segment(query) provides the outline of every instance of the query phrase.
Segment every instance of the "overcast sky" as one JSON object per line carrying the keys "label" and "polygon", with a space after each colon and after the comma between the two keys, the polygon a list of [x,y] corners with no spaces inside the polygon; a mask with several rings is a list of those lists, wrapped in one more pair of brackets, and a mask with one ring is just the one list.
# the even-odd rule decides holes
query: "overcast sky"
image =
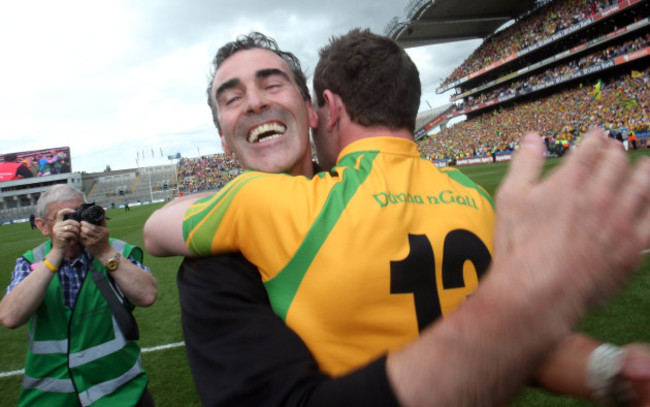
{"label": "overcast sky", "polygon": [[[0,154],[67,146],[71,149],[73,171],[98,172],[110,165],[113,170],[136,167],[138,153],[146,152],[144,160],[140,157],[139,166],[169,164],[167,156],[177,152],[186,157],[222,152],[205,98],[211,59],[218,48],[238,35],[256,30],[274,37],[282,48],[293,52],[300,58],[310,83],[319,47],[325,44],[331,35],[344,33],[352,27],[367,27],[380,35],[392,16],[403,19],[406,0],[377,1],[371,0],[290,1],[286,0],[223,1],[219,0],[112,0],[104,1],[72,0],[3,1],[0,8]],[[422,111],[428,108],[425,99],[433,107],[449,102],[449,94],[436,95],[435,87],[480,44],[479,40],[408,49],[420,71],[423,90]]]}

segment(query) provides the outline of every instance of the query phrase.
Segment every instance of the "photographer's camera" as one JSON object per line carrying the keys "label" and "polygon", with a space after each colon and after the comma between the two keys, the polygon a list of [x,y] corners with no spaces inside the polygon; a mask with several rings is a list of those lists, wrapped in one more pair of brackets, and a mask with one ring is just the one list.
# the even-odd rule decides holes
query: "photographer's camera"
{"label": "photographer's camera", "polygon": [[89,202],[83,204],[76,209],[74,213],[64,215],[63,220],[71,219],[79,222],[84,221],[96,225],[102,225],[105,218],[105,212],[102,207],[97,205],[93,202]]}

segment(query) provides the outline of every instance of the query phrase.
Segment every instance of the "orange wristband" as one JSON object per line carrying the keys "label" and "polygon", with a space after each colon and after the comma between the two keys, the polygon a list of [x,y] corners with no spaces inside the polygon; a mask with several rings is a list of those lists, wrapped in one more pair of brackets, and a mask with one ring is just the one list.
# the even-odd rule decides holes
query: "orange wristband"
{"label": "orange wristband", "polygon": [[56,273],[58,270],[58,268],[53,265],[48,259],[44,258],[43,260],[43,264],[44,264],[54,273]]}

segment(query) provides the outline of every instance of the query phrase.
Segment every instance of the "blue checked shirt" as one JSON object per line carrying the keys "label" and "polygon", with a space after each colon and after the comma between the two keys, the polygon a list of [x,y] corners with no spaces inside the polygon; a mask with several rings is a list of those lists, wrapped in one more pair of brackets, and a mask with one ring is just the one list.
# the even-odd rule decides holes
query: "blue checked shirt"
{"label": "blue checked shirt", "polygon": [[[93,258],[87,250],[83,249],[78,257],[71,263],[66,259],[63,260],[57,273],[60,279],[64,296],[64,304],[74,309],[75,302],[85,278]],[[18,257],[12,276],[11,282],[7,289],[5,295],[9,293],[13,289],[31,273],[31,264],[22,257]],[[150,269],[134,259],[131,255],[128,260],[140,268],[145,270],[150,273]]]}

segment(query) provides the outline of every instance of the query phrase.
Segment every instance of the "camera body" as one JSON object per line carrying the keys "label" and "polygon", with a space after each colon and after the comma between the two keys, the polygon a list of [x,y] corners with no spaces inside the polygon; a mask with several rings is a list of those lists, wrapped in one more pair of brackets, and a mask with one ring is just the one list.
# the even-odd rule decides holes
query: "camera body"
{"label": "camera body", "polygon": [[93,202],[89,202],[83,204],[77,208],[74,213],[66,214],[64,215],[63,220],[71,219],[79,222],[84,221],[92,224],[101,226],[105,218],[105,211],[102,207],[97,205]]}

